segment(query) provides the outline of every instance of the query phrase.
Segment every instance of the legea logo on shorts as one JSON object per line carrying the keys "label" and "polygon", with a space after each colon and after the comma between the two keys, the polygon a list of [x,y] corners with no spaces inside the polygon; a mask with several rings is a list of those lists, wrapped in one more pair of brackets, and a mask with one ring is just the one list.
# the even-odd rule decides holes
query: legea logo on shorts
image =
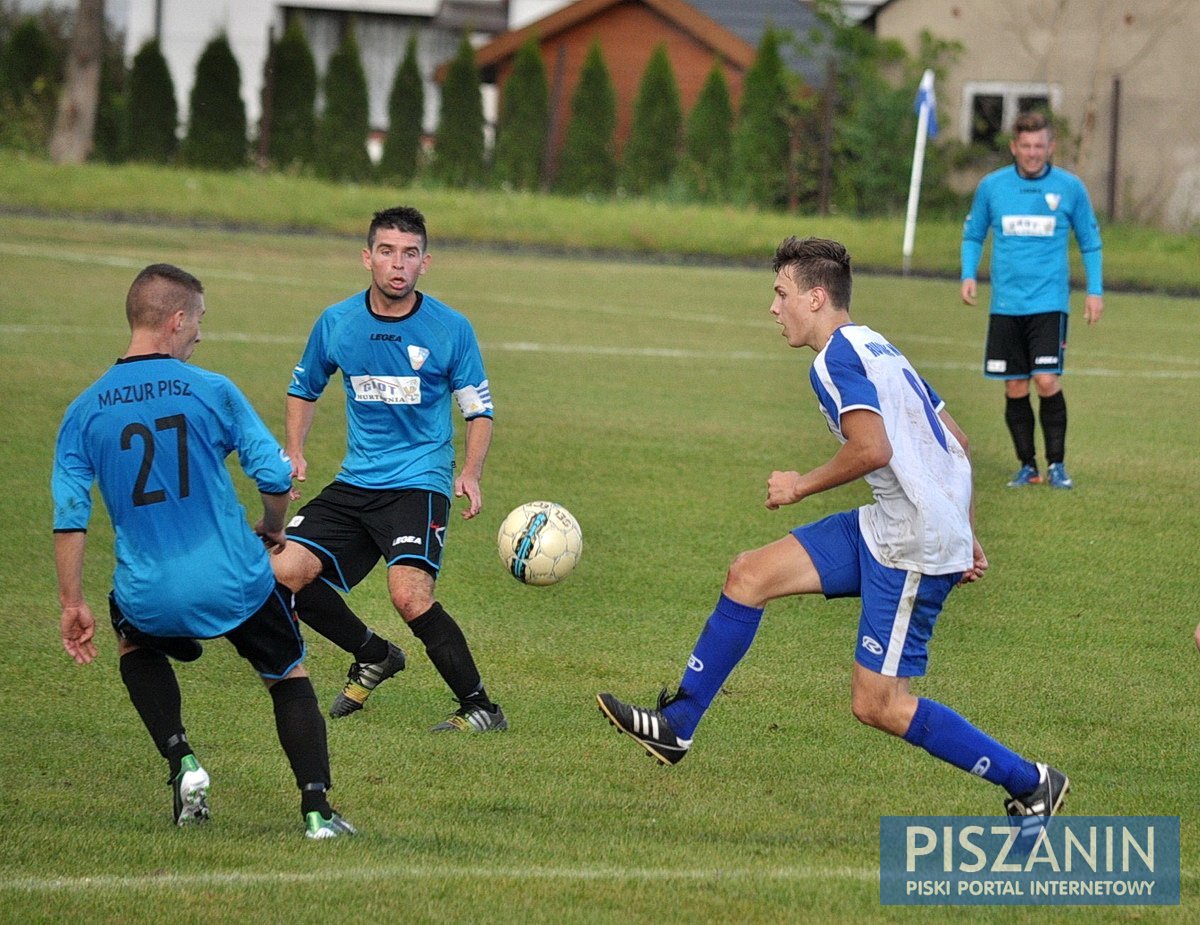
{"label": "legea logo on shorts", "polygon": [[882,655],[884,651],[883,647],[873,638],[863,635],[861,642],[862,647],[866,649],[873,654],[877,656]]}
{"label": "legea logo on shorts", "polygon": [[1007,368],[1007,364],[1005,360],[988,360],[985,367],[987,372],[992,373],[1004,373]]}
{"label": "legea logo on shorts", "polygon": [[420,378],[416,377],[353,375],[350,379],[356,402],[380,402],[390,404],[420,404],[421,400]]}
{"label": "legea logo on shorts", "polygon": [[1047,355],[1043,356],[1039,356],[1034,358],[1034,365],[1056,365],[1058,362],[1058,357],[1053,355]]}

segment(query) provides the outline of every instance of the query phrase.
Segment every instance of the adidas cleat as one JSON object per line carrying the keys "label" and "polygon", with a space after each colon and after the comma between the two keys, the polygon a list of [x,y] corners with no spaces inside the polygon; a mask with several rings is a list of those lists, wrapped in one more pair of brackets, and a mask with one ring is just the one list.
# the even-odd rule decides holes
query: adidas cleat
{"label": "adidas cleat", "polygon": [[381,683],[405,668],[406,660],[403,650],[389,642],[387,657],[380,663],[353,663],[349,668],[347,680],[342,690],[335,698],[330,708],[330,717],[337,718],[347,716],[361,709],[372,691]]}
{"label": "adidas cleat", "polygon": [[430,732],[448,732],[453,731],[478,733],[507,730],[508,722],[499,704],[494,704],[494,710],[490,711],[480,704],[469,702],[463,703],[458,710],[453,713],[445,720],[431,728]]}
{"label": "adidas cleat", "polygon": [[656,709],[647,709],[627,704],[607,693],[597,694],[597,700],[600,711],[613,726],[639,743],[646,751],[663,765],[674,765],[684,757],[692,744],[691,740],[681,740],[675,735],[662,711],[673,699],[665,689],[660,693]]}

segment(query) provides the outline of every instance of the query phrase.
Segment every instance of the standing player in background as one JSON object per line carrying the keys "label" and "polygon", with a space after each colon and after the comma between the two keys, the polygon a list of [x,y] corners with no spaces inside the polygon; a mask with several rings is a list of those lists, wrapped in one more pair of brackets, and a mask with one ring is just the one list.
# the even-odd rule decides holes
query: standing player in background
{"label": "standing player in background", "polygon": [[1010,488],[1038,484],[1043,481],[1036,462],[1034,414],[1030,399],[1030,378],[1037,389],[1049,484],[1056,489],[1075,487],[1064,465],[1067,410],[1060,382],[1067,338],[1069,303],[1068,229],[1073,231],[1081,252],[1086,278],[1085,319],[1090,326],[1099,321],[1103,310],[1101,237],[1086,188],[1076,176],[1051,164],[1055,141],[1051,124],[1042,112],[1025,112],[1017,118],[1010,147],[1015,163],[989,174],[980,182],[964,227],[961,249],[961,298],[966,305],[976,305],[976,272],[988,232],[993,234],[991,266],[992,292],[984,371],[986,377],[1005,380],[1006,407],[1005,418],[1021,467],[1008,483]]}
{"label": "standing player in background", "polygon": [[[193,753],[182,720],[180,688],[168,657],[191,662],[202,654],[198,638],[226,636],[262,677],[272,696],[279,739],[295,774],[308,838],[321,839],[354,834],[354,828],[329,807],[326,792],[331,783],[325,724],[303,664],[304,644],[289,606],[291,594],[276,584],[266,551],[284,547],[291,464],[241,392],[226,377],[186,364],[200,340],[199,327],[205,310],[202,285],[194,276],[166,263],[146,267],[133,281],[125,305],[132,336],[125,355],[69,406],[59,432],[53,474],[55,554],[61,605],[61,636],[66,651],[81,665],[95,659],[95,619],[83,595],[83,566],[93,483],[97,481],[116,534],[116,568],[108,606],[118,641],[121,675],[133,704],[168,766],[177,826],[207,819],[210,778]],[[262,494],[263,517],[252,531],[225,467],[225,458],[233,451]]]}
{"label": "standing player in background", "polygon": [[[361,258],[372,279],[368,288],[324,310],[294,371],[287,399],[286,444],[298,482],[307,479],[305,444],[315,416],[315,404],[335,371],[341,370],[346,397],[347,453],[336,479],[300,510],[287,528],[293,542],[273,561],[280,580],[295,591],[298,617],[353,656],[347,680],[329,711],[336,718],[358,711],[376,686],[405,667],[403,650],[376,634],[352,612],[341,596],[363,580],[383,557],[392,602],[458,701],[458,709],[431,731],[495,732],[508,728],[502,709],[489,698],[461,628],[434,598],[452,495],[468,500],[462,517],[473,518],[483,508],[480,481],[492,434],[493,404],[476,337],[466,317],[415,287],[430,264],[424,218],[415,208],[397,207],[374,214]],[[451,414],[452,397],[466,420],[465,462],[456,478]]]}
{"label": "standing player in background", "polygon": [[688,660],[677,694],[662,692],[654,709],[629,705],[604,692],[597,697],[601,713],[663,764],[675,764],[688,754],[697,725],[728,677],[751,645],[768,601],[792,595],[823,593],[827,598],[854,596],[862,600],[852,681],[852,711],[861,722],[901,738],[940,759],[1007,789],[1009,816],[1049,816],[1058,810],[1070,785],[1065,775],[1048,765],[1030,763],[939,702],[910,694],[909,679],[925,674],[928,642],[946,597],[957,584],[980,579],[989,565],[973,531],[971,470],[965,437],[938,397],[895,346],[869,328],[853,323],[849,314],[852,281],[849,254],[837,241],[787,238],[775,253],[774,314],[790,347],[811,347],[817,354],[809,376],[828,427],[842,445],[829,461],[806,473],[774,471],[768,480],[766,505],[771,511],[863,477],[871,487],[875,503],[796,528],[780,540],[738,556],[730,568],[719,600]]}

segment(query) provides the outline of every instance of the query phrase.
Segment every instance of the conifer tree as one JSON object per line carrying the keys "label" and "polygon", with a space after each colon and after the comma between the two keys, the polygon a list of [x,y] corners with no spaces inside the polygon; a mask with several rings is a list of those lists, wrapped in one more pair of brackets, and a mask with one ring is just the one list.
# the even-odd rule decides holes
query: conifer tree
{"label": "conifer tree", "polygon": [[512,73],[503,87],[494,160],[494,174],[497,181],[517,189],[534,189],[539,185],[542,173],[549,120],[547,76],[537,42],[530,38],[515,55]]}
{"label": "conifer tree", "polygon": [[163,163],[172,161],[178,149],[177,129],[178,115],[174,85],[167,65],[156,40],[148,40],[135,56],[130,74],[129,93],[129,154],[132,159]]}
{"label": "conifer tree", "polygon": [[715,63],[688,118],[682,174],[685,184],[692,193],[703,199],[721,199],[728,195],[732,172],[734,116],[725,75],[719,63]]}
{"label": "conifer tree", "polygon": [[128,88],[129,76],[119,44],[106,39],[104,56],[101,64],[100,93],[94,136],[93,158],[102,162],[118,163],[128,156],[128,129],[129,109]]}
{"label": "conifer tree", "polygon": [[611,193],[615,185],[617,168],[614,152],[614,134],[616,122],[616,100],[614,88],[598,42],[594,42],[589,50],[571,101],[571,113],[564,144],[560,154],[555,188],[567,194],[596,193]]}
{"label": "conifer tree", "polygon": [[58,81],[59,67],[50,38],[35,17],[30,16],[22,19],[13,31],[0,56],[0,90],[8,101],[18,105],[28,100],[53,102]]}
{"label": "conifer tree", "polygon": [[213,38],[205,48],[198,60],[189,102],[189,129],[183,148],[183,158],[189,165],[227,170],[242,167],[246,164],[247,144],[245,107],[240,94],[240,70],[226,36],[222,33]]}
{"label": "conifer tree", "polygon": [[464,34],[455,57],[451,62],[442,89],[440,113],[432,171],[435,178],[449,186],[474,186],[482,180],[484,171],[484,123],[480,79],[473,48]]}
{"label": "conifer tree", "polygon": [[403,184],[411,183],[418,170],[423,132],[425,101],[424,85],[418,66],[418,51],[415,31],[410,33],[403,58],[397,69],[389,97],[389,123],[379,167],[379,176]]}
{"label": "conifer tree", "polygon": [[267,150],[268,160],[280,167],[310,164],[314,157],[316,124],[315,107],[318,74],[312,52],[298,16],[293,16],[280,40],[276,44],[270,60],[273,68],[270,123]]}
{"label": "conifer tree", "polygon": [[643,76],[635,103],[630,138],[624,153],[622,176],[624,187],[632,193],[645,193],[661,189],[668,184],[678,164],[682,119],[678,85],[668,57],[665,44],[658,44],[653,51]]}
{"label": "conifer tree", "polygon": [[365,146],[369,130],[369,104],[366,80],[352,24],[348,24],[342,42],[330,59],[324,81],[325,108],[318,125],[315,164],[318,174],[331,179],[361,181],[370,177],[371,165]]}
{"label": "conifer tree", "polygon": [[768,28],[765,32],[754,61],[745,78],[739,122],[734,141],[736,184],[749,202],[767,207],[778,205],[785,200],[789,151],[789,130],[787,120],[788,94],[785,70],[779,51],[779,40],[775,30]]}

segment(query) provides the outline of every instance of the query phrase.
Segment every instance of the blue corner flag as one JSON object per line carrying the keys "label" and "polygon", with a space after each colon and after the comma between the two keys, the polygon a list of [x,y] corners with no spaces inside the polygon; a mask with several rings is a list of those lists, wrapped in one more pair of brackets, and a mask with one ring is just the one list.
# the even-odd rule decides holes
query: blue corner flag
{"label": "blue corner flag", "polygon": [[938,128],[936,104],[936,98],[933,88],[933,76],[932,71],[926,71],[918,89],[914,107],[915,112],[919,115],[923,106],[928,110],[928,124],[927,133],[929,138],[937,138]]}

